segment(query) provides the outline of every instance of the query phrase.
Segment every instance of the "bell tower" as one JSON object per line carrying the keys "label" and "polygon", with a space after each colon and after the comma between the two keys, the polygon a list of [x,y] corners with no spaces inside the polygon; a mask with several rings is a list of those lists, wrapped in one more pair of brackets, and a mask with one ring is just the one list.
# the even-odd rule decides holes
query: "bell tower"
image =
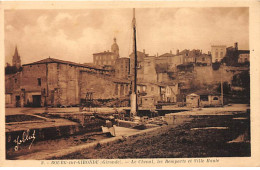
{"label": "bell tower", "polygon": [[116,58],[119,58],[119,47],[116,41],[116,38],[114,38],[114,42],[111,47],[111,51],[115,54]]}
{"label": "bell tower", "polygon": [[15,48],[15,52],[12,60],[12,65],[15,66],[17,67],[15,68],[20,68],[21,66],[21,60],[17,49],[17,45]]}

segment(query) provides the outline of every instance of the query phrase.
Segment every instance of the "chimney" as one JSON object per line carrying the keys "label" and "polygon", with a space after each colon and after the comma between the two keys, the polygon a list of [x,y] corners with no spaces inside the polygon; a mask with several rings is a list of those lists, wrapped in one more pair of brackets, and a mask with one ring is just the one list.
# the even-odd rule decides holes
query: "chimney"
{"label": "chimney", "polygon": [[143,49],[143,53],[145,54],[145,49]]}
{"label": "chimney", "polygon": [[176,55],[179,55],[179,49],[176,50]]}
{"label": "chimney", "polygon": [[157,53],[157,58],[158,56],[158,51]]}
{"label": "chimney", "polygon": [[236,42],[235,41],[234,46],[235,50],[238,50],[238,43]]}
{"label": "chimney", "polygon": [[170,54],[172,54],[172,50],[170,50]]}

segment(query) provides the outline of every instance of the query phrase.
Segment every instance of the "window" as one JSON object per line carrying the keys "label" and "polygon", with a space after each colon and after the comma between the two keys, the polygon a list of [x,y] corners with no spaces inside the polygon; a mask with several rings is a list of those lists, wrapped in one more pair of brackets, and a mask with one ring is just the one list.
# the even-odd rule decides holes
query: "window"
{"label": "window", "polygon": [[126,83],[125,90],[125,94],[128,94],[128,85]]}
{"label": "window", "polygon": [[120,96],[123,96],[124,94],[124,85],[122,83],[120,86]]}
{"label": "window", "polygon": [[41,78],[36,79],[38,80],[38,86],[41,86]]}
{"label": "window", "polygon": [[214,97],[213,100],[218,100],[219,98],[218,97]]}
{"label": "window", "polygon": [[220,57],[223,58],[223,52],[220,52]]}
{"label": "window", "polygon": [[115,87],[115,95],[118,95],[118,84],[116,84]]}
{"label": "window", "polygon": [[17,83],[17,79],[15,77],[15,83]]}
{"label": "window", "polygon": [[205,58],[203,56],[202,61],[205,61]]}
{"label": "window", "polygon": [[201,101],[208,101],[208,95],[201,95],[200,97]]}
{"label": "window", "polygon": [[218,52],[216,52],[215,55],[218,59]]}

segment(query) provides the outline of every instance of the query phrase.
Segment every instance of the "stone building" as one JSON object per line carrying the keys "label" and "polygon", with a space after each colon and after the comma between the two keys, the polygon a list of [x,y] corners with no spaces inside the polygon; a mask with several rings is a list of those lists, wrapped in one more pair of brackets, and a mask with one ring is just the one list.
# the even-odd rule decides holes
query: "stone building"
{"label": "stone building", "polygon": [[157,82],[167,82],[171,81],[170,76],[170,75],[174,74],[177,70],[177,66],[183,64],[184,62],[184,55],[179,53],[178,49],[175,55],[170,51],[170,53],[166,53],[159,56],[155,58],[155,66],[157,77]]}
{"label": "stone building", "polygon": [[115,66],[114,65],[115,73],[115,77],[122,79],[127,79],[129,78],[130,70],[130,58],[123,57],[125,58],[120,58],[116,59]]}
{"label": "stone building", "polygon": [[200,96],[194,93],[187,95],[186,98],[186,105],[187,107],[196,108],[200,106]]}
{"label": "stone building", "polygon": [[[21,91],[20,86],[21,80],[21,76],[20,72],[18,72],[14,74],[5,75],[5,99],[6,107],[11,107],[15,106],[17,107],[21,106],[20,97],[20,93]],[[18,95],[13,95],[16,94]]]}
{"label": "stone building", "polygon": [[209,107],[220,106],[222,105],[222,101],[221,94],[213,91],[203,90],[199,90],[201,91],[194,92],[200,96],[200,107]]}
{"label": "stone building", "polygon": [[183,55],[184,57],[188,57],[189,53],[189,50],[187,49],[182,50],[180,53],[178,49],[176,55]]}
{"label": "stone building", "polygon": [[104,66],[109,66],[114,65],[117,58],[115,57],[114,53],[107,51],[103,51],[105,52],[95,53],[93,55],[93,61],[95,65]]}
{"label": "stone building", "polygon": [[212,63],[212,59],[210,54],[202,54],[200,55],[195,58],[195,62],[197,66],[210,66]]}
{"label": "stone building", "polygon": [[238,63],[245,63],[250,61],[250,54],[248,50],[248,53],[245,53],[239,54]]}
{"label": "stone building", "polygon": [[161,55],[160,54],[157,58],[156,56],[156,62],[155,60],[156,64],[160,65],[163,64],[171,63],[172,58],[176,55],[172,54],[171,50],[170,53],[165,53]]}
{"label": "stone building", "polygon": [[157,82],[157,76],[155,66],[155,61],[156,57],[154,56],[148,56],[144,58],[143,64],[144,68],[144,72],[143,81],[146,82]]}
{"label": "stone building", "polygon": [[[81,88],[81,84],[86,81],[90,84],[89,78],[84,78],[80,72],[85,71],[90,75],[94,75],[93,82],[96,88],[100,84],[106,82],[104,76],[110,76],[110,71],[102,69],[91,67],[87,65],[75,63],[67,61],[60,60],[52,58],[47,58],[42,60],[35,62],[23,65],[22,71],[14,75],[10,76],[6,76],[6,80],[5,84],[6,90],[6,94],[7,98],[11,98],[8,104],[11,106],[21,107],[25,106],[29,106],[38,107],[46,105],[56,106],[67,105],[75,105],[79,104],[79,103],[83,88]],[[113,88],[115,84],[111,81],[109,81]],[[108,93],[108,98],[111,98]],[[103,87],[109,87],[107,85]]]}
{"label": "stone building", "polygon": [[114,84],[115,82],[115,87],[114,94],[116,98],[126,98],[127,96],[128,100],[130,100],[129,96],[130,92],[130,81],[128,80],[117,79],[113,79]]}
{"label": "stone building", "polygon": [[[137,81],[143,81],[144,77],[144,58],[148,56],[149,55],[145,53],[145,51],[143,52],[137,51]],[[130,77],[133,78],[134,74],[134,60],[135,56],[134,53],[131,53],[129,57],[130,59]]]}
{"label": "stone building", "polygon": [[[178,51],[176,54],[177,55],[172,54],[171,50],[170,53],[166,53],[161,55],[157,57],[156,56],[155,63],[156,63],[157,71],[161,73],[162,72],[174,72],[176,70],[177,66],[184,63],[184,55],[179,53]],[[157,69],[161,68],[161,71],[160,71]]]}
{"label": "stone building", "polygon": [[242,63],[248,63],[249,61],[249,57],[250,51],[248,50],[239,50],[238,48],[238,44],[237,42],[233,44],[235,45],[233,46],[231,46],[227,48],[227,52],[226,55],[223,60],[224,63],[229,66],[237,66]]}
{"label": "stone building", "polygon": [[177,102],[177,95],[179,94],[179,90],[178,83],[172,82],[170,83],[162,83],[158,84],[160,88],[160,101],[166,102],[173,103]]}
{"label": "stone building", "polygon": [[186,54],[188,53],[188,55],[184,55],[184,63],[186,64],[191,63],[195,63],[196,62],[196,58],[201,55],[202,55],[202,51],[201,50],[197,50],[194,49],[190,51],[189,49]]}
{"label": "stone building", "polygon": [[189,107],[196,107],[194,108],[201,107],[213,107],[220,106],[222,105],[222,101],[221,94],[213,91],[203,90],[199,90],[201,91],[197,91],[186,96],[186,106]]}
{"label": "stone building", "polygon": [[[143,107],[147,106],[147,102],[146,105],[144,102],[151,99],[154,103],[152,104],[165,103],[165,102],[172,103],[176,103],[177,101],[177,95],[179,94],[179,90],[178,83],[172,82],[170,83],[145,83],[139,84],[139,88],[141,91],[139,94],[139,104]],[[141,95],[142,94],[144,95]]]}
{"label": "stone building", "polygon": [[226,53],[226,46],[224,45],[212,45],[211,47],[212,63],[218,62],[222,62],[220,61],[225,57]]}
{"label": "stone building", "polygon": [[119,47],[117,43],[116,42],[116,38],[114,38],[114,42],[111,47],[111,53],[108,49],[108,51],[101,52],[99,53],[94,53],[93,56],[93,62],[95,65],[104,66],[114,66],[116,61],[119,57]]}
{"label": "stone building", "polygon": [[88,92],[93,92],[93,99],[99,99],[97,100],[108,99],[119,99],[123,98],[124,99],[128,97],[128,101],[129,100],[130,82],[131,81],[126,80],[118,79],[108,74],[93,73],[89,73],[91,72],[85,70],[81,70],[80,72],[79,83],[79,90],[80,94],[79,95],[82,100],[85,97]]}

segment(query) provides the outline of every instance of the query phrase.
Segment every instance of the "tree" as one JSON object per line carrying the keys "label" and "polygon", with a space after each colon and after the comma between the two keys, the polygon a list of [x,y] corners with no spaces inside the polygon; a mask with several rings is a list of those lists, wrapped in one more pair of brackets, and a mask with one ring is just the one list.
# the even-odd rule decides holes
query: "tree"
{"label": "tree", "polygon": [[241,101],[242,99],[242,102],[246,103],[250,103],[250,77],[249,70],[247,70],[233,76],[232,82],[232,86],[242,87],[242,91],[234,91],[238,96]]}
{"label": "tree", "polygon": [[[224,82],[223,85],[223,94],[228,95],[231,91],[230,84],[229,86],[228,82]],[[217,92],[221,93],[221,84],[220,82],[217,88]]]}
{"label": "tree", "polygon": [[22,67],[18,68],[16,66],[12,66],[8,65],[5,67],[5,75],[12,74],[14,74],[18,72],[22,71]]}
{"label": "tree", "polygon": [[245,88],[244,89],[249,91],[250,89],[250,75],[248,70],[246,71],[244,71],[238,74],[234,75],[232,81],[232,85],[237,86]]}

